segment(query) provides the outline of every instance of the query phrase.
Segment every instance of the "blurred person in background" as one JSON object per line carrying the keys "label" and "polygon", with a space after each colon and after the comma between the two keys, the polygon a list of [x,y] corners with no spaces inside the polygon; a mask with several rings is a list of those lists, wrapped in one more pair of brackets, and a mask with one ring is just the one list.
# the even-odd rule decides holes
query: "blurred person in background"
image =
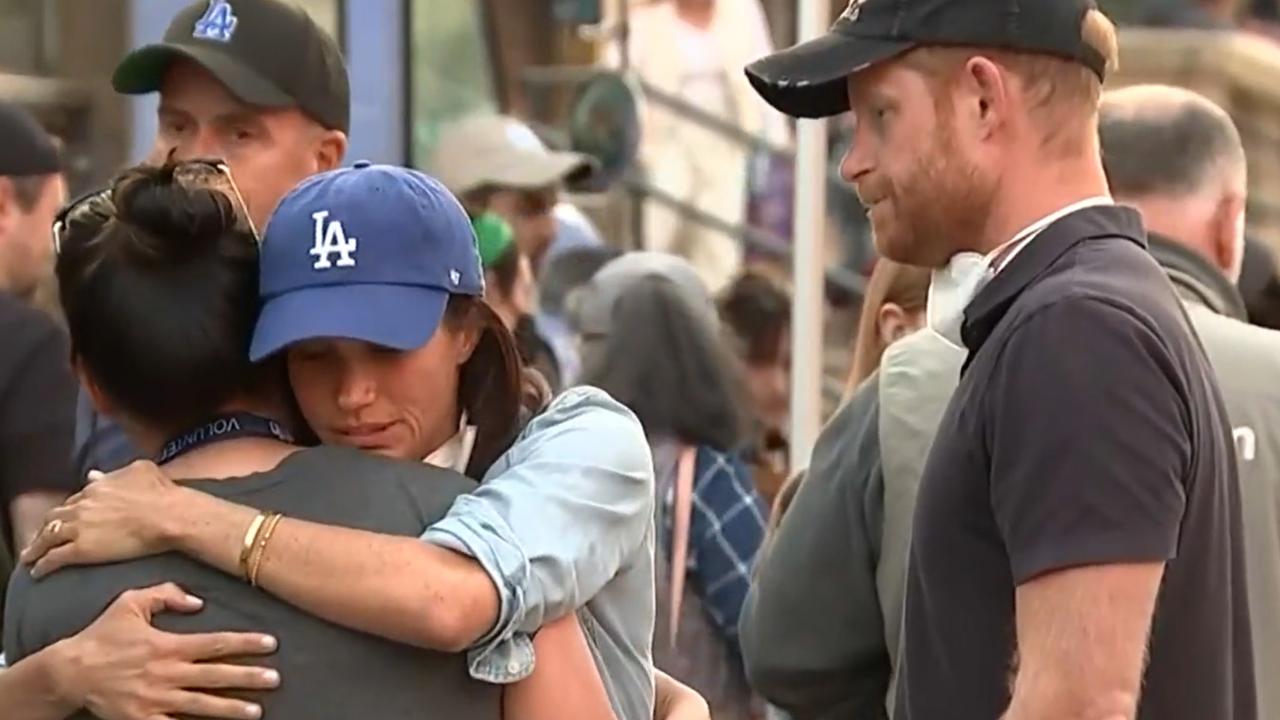
{"label": "blurred person in background", "polygon": [[[742,73],[742,66],[774,49],[759,0],[659,0],[643,3],[633,3],[628,15],[628,68],[657,89],[768,142],[784,146],[789,140],[787,121],[755,96]],[[649,183],[732,227],[745,223],[749,181],[756,148],[697,122],[654,101],[642,107],[642,136],[639,161]],[[741,271],[744,252],[739,238],[681,217],[677,211],[655,202],[646,203],[643,220],[644,248],[678,254],[690,260],[714,296],[720,293]],[[607,46],[605,63],[612,68],[621,65],[620,45]]]}
{"label": "blurred person in background", "polygon": [[791,295],[767,274],[748,270],[741,275],[727,288],[718,301],[720,316],[732,334],[738,354],[745,369],[745,378],[753,416],[753,431],[747,457],[753,468],[757,486],[770,507],[790,470],[787,437],[790,403],[791,361]]}
{"label": "blurred person in background", "polygon": [[[511,317],[504,318],[519,340],[526,359],[541,372],[553,390],[563,388],[561,368],[551,340],[543,336],[537,317],[538,304],[535,280],[553,255],[567,245],[589,243],[593,227],[581,214],[565,208],[560,198],[563,186],[593,171],[593,160],[577,153],[551,152],[530,126],[510,116],[481,113],[464,118],[444,128],[427,166],[461,201],[470,216],[488,227],[490,261],[485,265],[510,293],[500,289],[495,298]],[[488,215],[508,225],[514,248],[506,245],[505,236],[491,220],[480,220]]]}
{"label": "blurred person in background", "polygon": [[1146,85],[1123,88],[1104,95],[1099,127],[1105,168],[1114,198],[1141,211],[1151,252],[1164,269],[1180,295],[1217,376],[1232,424],[1239,470],[1247,580],[1260,719],[1280,716],[1280,632],[1280,385],[1280,332],[1250,325],[1236,284],[1244,261],[1247,172],[1245,152],[1237,130],[1229,115],[1207,98],[1182,88]]}
{"label": "blurred person in background", "polygon": [[66,335],[51,317],[29,305],[30,297],[50,272],[52,251],[50,227],[66,193],[57,145],[32,116],[14,104],[0,101],[0,229],[0,354],[0,612],[4,605],[3,592],[14,557],[39,531],[45,514],[81,486],[69,463],[74,429],[76,383],[68,362],[69,350]]}
{"label": "blurred person in background", "polygon": [[490,211],[510,224],[517,244],[536,272],[540,271],[561,229],[556,213],[563,187],[591,172],[594,167],[592,158],[575,153],[551,151],[528,125],[512,117],[493,114],[477,114],[462,119],[444,128],[426,168],[457,196],[473,218]]}
{"label": "blurred person in background", "polygon": [[486,212],[471,219],[482,265],[485,272],[485,300],[515,337],[522,362],[528,367],[537,371],[546,382],[550,391],[557,392],[561,387],[561,372],[557,358],[550,344],[540,336],[535,319],[538,305],[538,290],[531,263],[515,241],[511,226],[501,217],[494,213]]}
{"label": "blurred person in background", "polygon": [[1242,296],[1250,323],[1263,327],[1280,330],[1280,280],[1273,250],[1264,242],[1246,235],[1245,246],[1240,278],[1237,285]]}
{"label": "blurred person in background", "polygon": [[573,322],[583,338],[583,382],[603,389],[635,411],[651,443],[655,472],[657,612],[654,648],[655,665],[699,691],[708,701],[713,717],[746,718],[757,712],[743,673],[737,637],[737,622],[764,534],[766,510],[740,452],[745,442],[746,410],[740,406],[736,359],[721,334],[716,309],[701,280],[686,260],[663,253],[629,253],[605,266],[574,299]]}
{"label": "blurred person in background", "polygon": [[536,308],[538,291],[531,264],[515,242],[514,234],[509,223],[495,213],[485,213],[471,219],[476,238],[478,252],[485,275],[485,300],[509,329],[514,331],[519,319],[533,313]]}
{"label": "blurred person in background", "polygon": [[[652,458],[641,426],[632,412],[596,388],[576,388],[551,400],[523,368],[511,334],[481,297],[483,286],[473,228],[457,200],[438,182],[416,171],[358,161],[353,167],[310,177],[291,192],[272,216],[263,245],[259,299],[263,304],[249,356],[257,362],[282,353],[301,415],[321,441],[456,469],[481,484],[417,538],[396,537],[288,518],[278,524],[257,580],[262,589],[330,622],[420,647],[469,653],[472,677],[495,684],[515,683],[533,671],[536,659],[531,637],[553,619],[577,613],[589,627],[591,649],[617,715],[627,720],[651,718],[655,702],[651,652],[653,613]],[[89,487],[57,511],[24,557],[38,577],[66,565],[98,564],[177,551],[234,576],[239,539],[259,510],[184,488],[151,463],[137,463]],[[435,227],[437,214],[463,230],[416,235],[415,229]]]}
{"label": "blurred person in background", "polygon": [[[350,88],[344,61],[336,42],[301,8],[282,0],[194,1],[175,16],[161,42],[133,50],[116,67],[111,83],[116,92],[127,95],[159,93],[157,132],[150,160],[155,165],[170,159],[217,158],[231,166],[256,226],[262,229],[282,196],[308,175],[338,167],[346,154],[350,107]],[[87,394],[81,391],[77,408],[75,466],[81,475],[92,469],[112,471],[142,456],[119,428],[97,412]]]}
{"label": "blurred person in background", "polygon": [[30,113],[17,104],[0,100],[0,131],[5,139],[0,160],[0,288],[7,296],[30,303],[38,286],[51,272],[52,241],[49,235],[53,217],[66,198],[66,185],[62,174],[59,144]]}
{"label": "blurred person in background", "polygon": [[566,252],[588,248],[598,248],[605,245],[598,226],[576,205],[567,201],[559,201],[552,212],[556,227],[554,237],[542,261],[542,266],[536,269],[536,274],[542,275],[548,265],[557,257]]}
{"label": "blurred person in background", "polygon": [[797,717],[880,717],[893,712],[908,557],[916,495],[934,435],[956,383],[964,353],[924,326],[931,271],[880,258],[872,271],[862,306],[847,399],[821,432],[803,480],[794,477],[783,490],[794,496],[775,510],[778,526],[761,561],[740,623],[744,654],[753,686],[769,700]]}
{"label": "blurred person in background", "polygon": [[574,293],[587,284],[602,267],[619,256],[620,251],[601,245],[586,245],[566,250],[551,258],[540,278],[540,294],[539,311],[536,317],[539,334],[546,338],[555,353],[557,365],[561,372],[562,388],[577,384],[581,372],[581,360],[578,337],[572,326],[569,310]]}
{"label": "blurred person in background", "polygon": [[[257,501],[276,511],[251,523],[253,551],[240,557],[240,577],[216,573],[187,558],[168,556],[59,571],[36,584],[26,570],[15,575],[4,642],[8,660],[18,662],[77,634],[95,621],[99,610],[124,592],[169,581],[210,600],[195,615],[161,617],[157,623],[178,633],[234,628],[271,634],[281,649],[269,658],[270,672],[241,667],[241,683],[260,677],[262,690],[245,709],[259,716],[300,717],[324,712],[348,718],[376,707],[379,718],[417,718],[426,707],[457,718],[613,718],[608,699],[575,616],[545,627],[536,639],[543,661],[530,679],[502,688],[470,678],[465,656],[430,652],[339,627],[277,601],[254,587],[281,513],[411,537],[442,517],[454,500],[475,486],[458,472],[414,462],[396,462],[341,447],[300,448],[293,444],[282,362],[251,363],[247,353],[257,317],[258,239],[225,165],[197,162],[126,170],[106,192],[91,195],[67,208],[57,228],[59,287],[75,350],[73,363],[96,403],[127,426],[133,438],[172,475],[213,496]],[[241,712],[240,699],[221,698],[187,710],[203,715]],[[450,228],[437,216],[412,229],[423,234],[469,232],[464,221]],[[34,692],[5,706],[36,716],[42,703]],[[118,716],[122,708],[92,707],[74,716]],[[69,667],[79,660],[64,648],[51,651]]]}
{"label": "blurred person in background", "polygon": [[575,384],[581,370],[576,334],[569,324],[565,309],[565,300],[574,290],[587,282],[598,269],[618,255],[618,251],[605,244],[595,223],[574,204],[564,201],[557,204],[553,213],[556,225],[555,236],[536,274],[538,278],[538,307],[534,317],[535,334],[548,345],[553,355],[560,382],[552,387],[556,392]]}
{"label": "blurred person in background", "polygon": [[930,270],[894,262],[886,258],[880,258],[876,262],[866,287],[853,346],[851,370],[847,383],[846,396],[850,394],[879,368],[883,354],[891,344],[924,326],[926,302],[930,284]]}

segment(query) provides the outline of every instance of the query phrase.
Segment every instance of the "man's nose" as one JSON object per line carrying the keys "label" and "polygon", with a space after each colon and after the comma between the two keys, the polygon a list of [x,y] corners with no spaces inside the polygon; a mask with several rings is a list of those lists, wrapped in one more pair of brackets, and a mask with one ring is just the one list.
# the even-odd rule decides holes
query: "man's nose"
{"label": "man's nose", "polygon": [[873,169],[869,144],[863,137],[863,132],[859,129],[855,129],[852,140],[842,159],[840,166],[840,176],[848,183],[855,184]]}

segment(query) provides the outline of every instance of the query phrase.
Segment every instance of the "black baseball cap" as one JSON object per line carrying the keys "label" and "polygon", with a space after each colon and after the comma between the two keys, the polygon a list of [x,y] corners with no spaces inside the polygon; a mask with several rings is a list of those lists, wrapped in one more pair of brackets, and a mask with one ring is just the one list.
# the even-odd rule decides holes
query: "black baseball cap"
{"label": "black baseball cap", "polygon": [[0,145],[0,177],[23,177],[49,175],[61,171],[60,151],[53,138],[32,115],[19,105],[6,101],[0,101]]}
{"label": "black baseball cap", "polygon": [[849,111],[846,76],[920,46],[957,45],[995,48],[1059,56],[1082,63],[1104,79],[1107,61],[1098,50],[1084,42],[1081,32],[1085,14],[1096,7],[1093,0],[853,0],[825,35],[762,58],[745,68],[751,84],[770,105],[789,116],[820,119]]}
{"label": "black baseball cap", "polygon": [[112,81],[115,91],[125,94],[143,94],[159,91],[167,69],[175,59],[187,59],[197,63],[219,79],[238,99],[253,105],[272,108],[297,107],[327,128],[349,131],[350,95],[348,74],[338,45],[302,8],[280,0],[200,0],[184,8],[170,24],[161,43],[144,46],[129,53],[115,70]]}

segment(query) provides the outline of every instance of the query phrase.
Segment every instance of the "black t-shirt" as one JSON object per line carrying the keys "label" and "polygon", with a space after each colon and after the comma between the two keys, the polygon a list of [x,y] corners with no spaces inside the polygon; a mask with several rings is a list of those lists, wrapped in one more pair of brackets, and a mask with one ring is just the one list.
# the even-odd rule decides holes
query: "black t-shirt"
{"label": "black t-shirt", "polygon": [[[249,659],[249,663],[279,668],[283,682],[276,691],[249,695],[263,706],[265,718],[348,719],[500,718],[501,687],[471,680],[465,656],[424,651],[339,627],[298,610],[240,580],[174,553],[114,565],[68,568],[34,583],[25,567],[13,574],[3,645],[10,663],[87,627],[122,591],[173,581],[206,602],[201,612],[189,615],[169,613],[156,616],[154,625],[169,632],[249,631],[270,633],[279,640],[279,651],[270,657]],[[394,461],[345,448],[321,447],[297,451],[271,471],[232,480],[191,482],[197,489],[253,507],[281,512],[288,517],[396,535],[416,536],[446,513],[455,498],[475,488],[475,483],[457,473],[418,463]]]}
{"label": "black t-shirt", "polygon": [[1256,716],[1240,521],[1240,501],[1228,421],[1209,364],[1166,277],[1147,252],[1139,215],[1128,208],[1098,207],[1077,211],[1052,224],[1028,245],[979,293],[966,311],[963,336],[971,354],[936,437],[919,490],[906,598],[904,659],[896,715],[899,720],[995,720],[1007,709],[1015,641],[1015,587],[1042,575],[1067,568],[1112,563],[1167,562],[1154,617],[1138,716],[1143,720],[1253,720]]}
{"label": "black t-shirt", "polygon": [[80,484],[71,471],[71,458],[77,385],[71,370],[68,338],[51,318],[7,293],[0,291],[0,534],[0,554],[5,553],[12,541],[9,512],[12,501],[20,495],[37,491],[62,491],[69,494],[79,489]]}

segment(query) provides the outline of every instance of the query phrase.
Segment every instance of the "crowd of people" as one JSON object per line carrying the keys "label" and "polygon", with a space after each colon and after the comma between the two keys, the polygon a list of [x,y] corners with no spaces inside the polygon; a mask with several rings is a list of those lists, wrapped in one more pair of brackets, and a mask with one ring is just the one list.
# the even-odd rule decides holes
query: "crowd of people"
{"label": "crowd of people", "polygon": [[[826,36],[773,54],[750,20],[715,60],[747,64],[732,83],[708,62],[685,78],[644,29],[673,8],[642,12],[636,61],[695,95],[739,110],[762,99],[782,118],[853,117],[841,173],[865,206],[879,254],[861,302],[845,397],[805,463],[788,446],[791,303],[786,285],[723,238],[656,223],[668,239],[623,253],[566,199],[565,189],[597,168],[592,157],[553,150],[519,117],[474,114],[445,129],[430,161],[420,170],[347,158],[351,90],[337,43],[287,0],[198,0],[176,15],[162,40],[126,54],[111,79],[117,93],[160,95],[153,153],[90,194],[68,201],[58,143],[14,104],[0,111],[0,556],[8,582],[1,625],[0,714],[7,720],[209,718],[729,718],[1273,720],[1280,711],[1280,433],[1280,398],[1267,383],[1280,369],[1280,331],[1262,326],[1276,269],[1245,237],[1248,161],[1231,117],[1192,91],[1153,84],[1101,92],[1117,61],[1116,28],[1089,0],[951,0],[853,0]],[[713,151],[678,175],[692,195],[744,197],[749,158],[735,153],[728,173]],[[32,308],[31,293],[52,267],[61,316]],[[709,21],[678,44],[696,56],[718,27]],[[270,48],[300,52],[282,64]]]}

